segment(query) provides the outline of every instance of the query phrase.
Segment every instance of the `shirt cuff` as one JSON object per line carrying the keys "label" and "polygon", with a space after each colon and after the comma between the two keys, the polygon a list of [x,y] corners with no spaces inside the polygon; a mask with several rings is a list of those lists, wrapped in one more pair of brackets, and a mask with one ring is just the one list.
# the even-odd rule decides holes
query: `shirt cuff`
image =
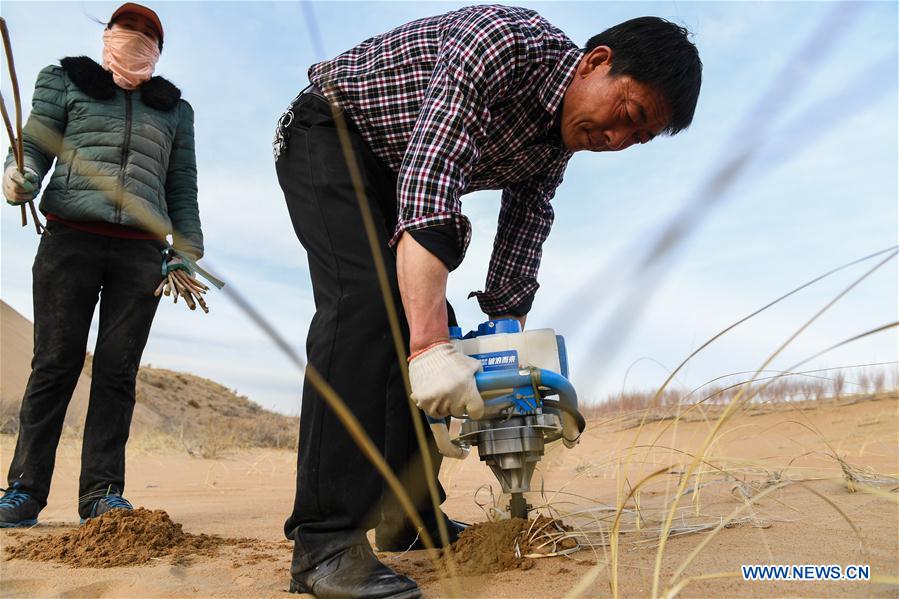
{"label": "shirt cuff", "polygon": [[410,235],[423,247],[443,262],[449,271],[455,270],[461,263],[461,250],[457,232],[455,226],[451,223],[438,225],[409,231]]}
{"label": "shirt cuff", "polygon": [[[421,216],[408,220],[400,220],[389,243],[390,247],[395,247],[404,232],[412,233],[421,229],[432,228],[445,225],[450,230],[454,232],[453,237],[457,245],[457,251],[456,266],[462,262],[471,238],[471,226],[467,217],[457,212],[441,212]],[[440,259],[446,262],[441,256],[428,248],[433,253]]]}
{"label": "shirt cuff", "polygon": [[516,316],[523,316],[530,311],[534,297],[539,285],[534,277],[523,276],[511,280],[494,289],[486,291],[474,291],[469,294],[469,298],[476,297],[483,312],[488,315],[512,314]]}
{"label": "shirt cuff", "polygon": [[194,261],[200,260],[204,254],[202,238],[195,235],[191,235],[173,234],[173,241],[172,245],[177,251],[186,255]]}

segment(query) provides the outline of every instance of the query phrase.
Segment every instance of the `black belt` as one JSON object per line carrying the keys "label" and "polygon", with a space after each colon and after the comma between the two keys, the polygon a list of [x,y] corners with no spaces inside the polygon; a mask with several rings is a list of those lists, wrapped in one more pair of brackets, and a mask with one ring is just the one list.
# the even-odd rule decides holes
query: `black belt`
{"label": "black belt", "polygon": [[327,97],[323,93],[315,84],[311,84],[301,92],[301,96],[302,95],[306,94],[318,97],[326,101],[329,101]]}
{"label": "black belt", "polygon": [[305,88],[296,96],[287,109],[281,116],[278,122],[273,142],[273,153],[276,160],[285,149],[287,140],[289,136],[288,129],[294,118],[293,110],[298,101],[305,95],[309,95],[319,98],[327,103],[331,103],[316,85],[311,84]]}

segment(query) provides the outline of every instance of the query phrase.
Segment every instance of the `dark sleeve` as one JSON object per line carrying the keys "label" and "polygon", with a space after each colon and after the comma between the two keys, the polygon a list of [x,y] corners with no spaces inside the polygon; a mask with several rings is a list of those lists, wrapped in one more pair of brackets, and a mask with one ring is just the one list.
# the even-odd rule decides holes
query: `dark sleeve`
{"label": "dark sleeve", "polygon": [[[64,74],[61,67],[52,65],[42,69],[38,76],[32,100],[32,109],[23,128],[22,138],[25,167],[37,173],[39,183],[49,170],[61,149],[61,144],[67,123],[66,95]],[[5,167],[16,162],[11,150],[5,161]]]}
{"label": "dark sleeve", "polygon": [[[437,60],[398,173],[398,222],[390,243],[395,245],[403,233],[437,226],[452,228],[453,233],[425,234],[455,240],[456,251],[432,250],[443,260],[458,263],[463,259],[470,239],[470,223],[461,211],[460,195],[467,188],[480,155],[480,150],[487,138],[491,104],[515,87],[523,59],[528,49],[515,20],[498,8],[465,13],[448,23]],[[435,246],[443,247],[443,242],[435,242]]]}
{"label": "dark sleeve", "polygon": [[529,312],[538,287],[537,276],[542,256],[542,246],[550,231],[555,216],[550,202],[562,179],[569,155],[559,161],[549,170],[526,180],[509,185],[503,192],[499,221],[487,278],[485,291],[472,292],[468,297],[476,297],[484,313],[490,315],[510,313],[520,316]]}
{"label": "dark sleeve", "polygon": [[181,111],[171,152],[165,185],[167,210],[172,223],[174,247],[197,260],[203,256],[204,248],[198,205],[197,173],[194,134],[194,113],[192,107],[185,101],[181,101],[176,109]]}

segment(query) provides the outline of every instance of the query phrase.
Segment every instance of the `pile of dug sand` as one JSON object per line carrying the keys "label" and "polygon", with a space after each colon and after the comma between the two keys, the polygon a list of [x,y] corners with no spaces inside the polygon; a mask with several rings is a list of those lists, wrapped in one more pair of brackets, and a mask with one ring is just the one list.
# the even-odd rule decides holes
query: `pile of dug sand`
{"label": "pile of dug sand", "polygon": [[188,557],[217,555],[220,546],[234,544],[235,540],[206,535],[195,535],[183,532],[181,524],[173,522],[165,511],[139,508],[132,510],[116,509],[88,521],[76,530],[60,535],[51,535],[32,538],[18,545],[6,548],[6,558],[59,562],[75,567],[90,567],[99,568],[140,565],[159,558],[183,559]]}
{"label": "pile of dug sand", "polygon": [[[516,518],[494,522],[478,523],[466,528],[451,547],[453,557],[463,575],[478,575],[516,569],[526,570],[534,566],[533,560],[523,556],[531,554],[544,554],[549,551],[545,544],[547,531],[557,531],[559,526],[567,530],[567,526],[540,515],[533,521]],[[576,541],[567,538],[557,546],[566,549],[576,546]]]}

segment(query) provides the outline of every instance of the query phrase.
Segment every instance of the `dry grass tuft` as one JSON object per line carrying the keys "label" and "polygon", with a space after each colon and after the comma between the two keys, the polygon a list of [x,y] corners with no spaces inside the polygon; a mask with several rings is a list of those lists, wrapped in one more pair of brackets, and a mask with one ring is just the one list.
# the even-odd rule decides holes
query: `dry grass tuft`
{"label": "dry grass tuft", "polygon": [[851,464],[841,457],[833,453],[831,457],[839,463],[848,493],[854,493],[859,491],[861,487],[875,487],[885,485],[890,485],[895,486],[899,485],[899,478],[892,476],[877,473],[874,469],[868,466],[857,466]]}

